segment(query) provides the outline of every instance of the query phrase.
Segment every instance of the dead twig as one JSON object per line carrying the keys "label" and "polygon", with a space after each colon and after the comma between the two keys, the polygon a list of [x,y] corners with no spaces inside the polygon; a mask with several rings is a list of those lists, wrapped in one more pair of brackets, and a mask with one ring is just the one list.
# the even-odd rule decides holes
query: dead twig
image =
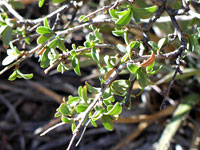
{"label": "dead twig", "polygon": [[119,123],[136,123],[140,122],[136,130],[134,131],[129,135],[113,148],[113,150],[116,150],[125,145],[136,138],[137,137],[149,126],[154,122],[159,119],[172,114],[174,112],[175,108],[174,106],[171,106],[167,107],[167,108],[160,111],[152,115],[141,115],[137,117],[138,116],[134,116],[127,118],[120,118],[114,122]]}
{"label": "dead twig", "polygon": [[[12,114],[17,124],[20,125],[21,124],[21,120],[18,114],[15,109],[9,101],[5,99],[1,94],[0,96],[0,100],[3,104],[7,105],[6,106]],[[25,150],[25,144],[26,146],[25,141],[25,139],[23,135],[22,128],[19,128],[18,131],[20,136],[19,141],[20,139],[21,149],[21,150]]]}
{"label": "dead twig", "polygon": [[28,81],[29,84],[36,89],[46,95],[52,98],[58,102],[58,103],[62,103],[63,101],[63,97],[59,95],[51,90],[46,88],[40,84],[36,82],[30,81]]}

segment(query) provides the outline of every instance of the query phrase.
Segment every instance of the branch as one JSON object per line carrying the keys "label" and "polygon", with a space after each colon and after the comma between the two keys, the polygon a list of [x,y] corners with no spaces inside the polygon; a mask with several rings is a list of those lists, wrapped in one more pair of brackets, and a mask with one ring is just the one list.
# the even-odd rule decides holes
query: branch
{"label": "branch", "polygon": [[[73,32],[84,28],[92,24],[108,23],[113,21],[109,20],[111,19],[105,19],[107,20],[94,21],[83,24],[72,28],[69,28],[63,31],[60,31],[56,32],[57,36],[65,36]],[[0,71],[0,75],[2,75],[2,74],[16,65],[20,63],[26,59],[39,50],[45,46],[48,42],[46,42],[44,43],[40,45],[39,45],[28,52],[15,62],[9,65],[2,70]],[[51,38],[50,41],[54,39],[55,39],[56,36],[55,36]]]}
{"label": "branch", "polygon": [[167,89],[164,94],[164,98],[160,107],[162,109],[166,107],[166,103],[168,100],[168,95],[171,88],[173,84],[175,79],[178,72],[181,73],[182,73],[180,69],[180,60],[181,62],[183,52],[186,48],[186,41],[183,34],[177,21],[173,13],[173,9],[167,8],[166,9],[166,10],[170,17],[176,33],[177,33],[178,37],[181,42],[181,44],[179,48],[178,49],[178,53],[176,61],[176,69],[171,81],[170,82],[170,83]]}
{"label": "branch", "polygon": [[[21,124],[21,120],[18,114],[15,109],[12,105],[4,96],[0,95],[0,100],[3,104],[7,105],[6,106],[12,114],[17,124],[20,125]],[[20,132],[20,136],[19,140],[20,138],[21,149],[24,150],[25,150],[25,144],[26,146],[25,141],[25,139],[23,135],[21,134],[23,134],[22,130],[23,129],[19,127],[18,130],[19,134]]]}
{"label": "branch", "polygon": [[24,19],[18,12],[14,10],[10,4],[9,4],[4,0],[0,2],[0,6],[3,5],[7,8],[12,15],[16,17],[19,21],[23,21]]}
{"label": "branch", "polygon": [[87,117],[90,111],[94,108],[96,104],[101,98],[101,97],[106,89],[114,80],[121,71],[125,68],[127,64],[125,63],[121,65],[119,65],[119,66],[111,75],[107,81],[103,84],[101,89],[99,93],[97,94],[92,102],[85,111],[77,116],[77,118],[81,118],[81,119],[78,124],[76,128],[73,133],[73,135],[68,146],[67,150],[70,150],[72,145],[74,141],[76,136],[78,135],[79,131],[82,126],[82,125]]}
{"label": "branch", "polygon": [[97,13],[102,12],[108,11],[109,9],[113,9],[117,7],[121,4],[125,2],[128,2],[132,4],[133,3],[135,2],[132,0],[117,0],[116,2],[107,6],[105,6],[87,15],[80,20],[80,22],[81,22],[87,18],[89,19],[95,16]]}
{"label": "branch", "polygon": [[[135,64],[144,60],[148,59],[150,56],[151,55],[146,55],[135,59],[136,60],[131,60],[125,63],[118,66],[118,67],[110,76],[105,82],[102,86],[101,90],[100,91],[96,96],[95,98],[85,111],[86,112],[82,112],[84,113],[79,114],[77,118],[81,118],[81,119],[78,124],[76,128],[73,133],[73,135],[69,144],[67,150],[70,150],[73,143],[75,139],[79,132],[80,128],[81,128],[83,123],[88,116],[89,112],[94,108],[96,104],[101,98],[101,97],[106,89],[116,78],[121,71],[126,68],[127,64],[127,63],[131,63]],[[168,58],[174,58],[178,55],[177,54],[176,52],[179,50],[176,50],[176,51],[169,53],[161,55],[156,55],[156,58],[159,58],[163,59],[167,57]]]}
{"label": "branch", "polygon": [[4,0],[0,2],[0,5],[4,5],[12,15],[18,19],[17,23],[20,24],[22,23],[25,24],[23,23],[28,24],[26,23],[31,24],[36,24],[41,22],[45,19],[44,18],[50,19],[48,18],[52,18],[54,15],[58,15],[57,14],[62,12],[63,11],[67,11],[65,10],[69,9],[72,5],[73,7],[72,2],[68,3],[69,4],[64,5],[53,12],[42,18],[34,19],[26,19],[20,15],[17,11],[15,11],[9,3]]}
{"label": "branch", "polygon": [[16,65],[20,63],[26,59],[39,50],[43,47],[44,47],[44,45],[48,42],[46,42],[42,44],[37,46],[37,47],[34,48],[24,55],[19,59],[15,62],[9,65],[2,70],[0,71],[0,75],[2,75],[2,74]]}
{"label": "branch", "polygon": [[200,14],[197,13],[191,10],[188,11],[188,12],[192,17],[200,19]]}
{"label": "branch", "polygon": [[[195,18],[199,18],[198,17],[191,15],[179,15],[181,16],[177,16],[175,17],[177,21],[187,21],[191,20]],[[156,23],[164,23],[171,22],[171,18],[168,16],[163,16],[159,18],[156,20]],[[144,23],[148,23],[150,19],[141,19],[141,22]]]}
{"label": "branch", "polygon": [[49,132],[60,126],[61,126],[65,124],[64,122],[62,122],[55,124],[55,125],[47,129],[47,130],[40,134],[40,136],[44,136],[45,135]]}

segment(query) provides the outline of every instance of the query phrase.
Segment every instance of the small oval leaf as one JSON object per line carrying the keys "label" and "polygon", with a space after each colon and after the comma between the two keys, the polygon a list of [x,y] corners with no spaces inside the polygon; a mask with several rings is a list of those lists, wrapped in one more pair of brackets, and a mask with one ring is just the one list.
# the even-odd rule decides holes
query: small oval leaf
{"label": "small oval leaf", "polygon": [[138,69],[139,69],[139,66],[136,65],[131,63],[128,63],[127,66],[128,70],[135,75],[136,74]]}
{"label": "small oval leaf", "polygon": [[74,71],[77,75],[81,76],[80,68],[79,63],[79,61],[77,57],[75,56],[73,56],[72,59],[72,66],[74,69]]}
{"label": "small oval leaf", "polygon": [[62,103],[59,107],[59,112],[64,115],[69,115],[70,113],[70,112],[66,104]]}
{"label": "small oval leaf", "polygon": [[102,122],[104,126],[107,130],[112,131],[114,129],[114,125],[112,120],[110,116],[103,115],[101,119],[102,119]]}
{"label": "small oval leaf", "polygon": [[111,111],[110,109],[107,113],[103,113],[106,115],[119,115],[122,111],[122,107],[118,101],[117,103],[114,103],[116,104],[112,107]]}
{"label": "small oval leaf", "polygon": [[18,76],[17,71],[15,71],[9,76],[8,80],[10,81],[14,81],[17,77]]}
{"label": "small oval leaf", "polygon": [[52,33],[52,30],[50,28],[42,26],[39,26],[36,30],[37,33],[42,35],[48,33]]}

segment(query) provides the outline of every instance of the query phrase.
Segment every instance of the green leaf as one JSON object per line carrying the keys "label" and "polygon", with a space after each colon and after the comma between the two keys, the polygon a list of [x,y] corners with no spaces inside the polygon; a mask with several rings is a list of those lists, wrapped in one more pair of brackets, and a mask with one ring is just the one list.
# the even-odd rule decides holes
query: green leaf
{"label": "green leaf", "polygon": [[24,38],[25,42],[30,45],[30,38],[26,37],[28,38]]}
{"label": "green leaf", "polygon": [[62,115],[61,120],[63,121],[61,122],[67,123],[67,124],[71,122],[72,121],[68,118]]}
{"label": "green leaf", "polygon": [[72,133],[76,128],[76,125],[74,121],[71,126]]}
{"label": "green leaf", "polygon": [[96,29],[94,32],[94,33],[96,37],[99,41],[99,43],[102,43],[103,41],[102,37],[99,32],[100,29]]}
{"label": "green leaf", "polygon": [[107,98],[104,98],[103,101],[106,106],[111,105],[113,101],[114,103],[115,99],[113,96],[113,95]]}
{"label": "green leaf", "polygon": [[52,37],[53,37],[54,34],[52,33],[47,33],[42,35],[37,39],[37,43],[40,44],[42,44],[47,41]]}
{"label": "green leaf", "polygon": [[88,83],[86,81],[85,85],[86,84],[88,91],[94,94],[98,94],[99,93],[101,88],[97,88],[92,86]]}
{"label": "green leaf", "polygon": [[90,41],[85,41],[84,44],[85,47],[90,48],[91,48],[91,46]]}
{"label": "green leaf", "polygon": [[113,107],[109,110],[107,110],[109,111],[103,114],[105,115],[119,115],[122,111],[122,107],[120,103],[118,101],[117,104],[116,102],[114,106],[111,106]]}
{"label": "green leaf", "polygon": [[76,105],[78,102],[79,104],[80,99],[81,98],[77,96],[75,97],[70,97],[69,95],[67,103],[69,105],[73,105],[71,104]]}
{"label": "green leaf", "polygon": [[111,17],[112,16],[114,18],[118,18],[118,15],[116,14],[117,10],[115,9],[109,9],[109,13]]}
{"label": "green leaf", "polygon": [[71,68],[69,65],[65,64],[63,63],[65,62],[61,62],[57,67],[57,70],[63,74],[66,70],[70,70]]}
{"label": "green leaf", "polygon": [[85,85],[82,89],[81,94],[82,92],[82,97],[84,100],[86,102],[88,98],[87,97],[87,86]]}
{"label": "green leaf", "polygon": [[70,113],[70,112],[66,104],[62,103],[59,107],[59,112],[64,115],[69,115]]}
{"label": "green leaf", "polygon": [[197,27],[197,30],[200,35],[200,27]]}
{"label": "green leaf", "polygon": [[57,71],[62,73],[62,75],[65,71],[64,67],[60,64],[57,66]]}
{"label": "green leaf", "polygon": [[58,40],[56,39],[53,40],[49,43],[48,47],[51,48],[55,49],[56,48],[58,44]]}
{"label": "green leaf", "polygon": [[123,15],[121,16],[120,17],[116,22],[116,25],[123,26],[127,25],[130,21],[132,16],[132,11],[130,8],[127,10],[123,11]]}
{"label": "green leaf", "polygon": [[139,14],[135,8],[132,9],[133,13],[133,17],[136,23],[139,23],[140,21],[140,14],[139,16],[140,12]]}
{"label": "green leaf", "polygon": [[[153,75],[159,72],[163,66],[161,65],[156,69],[154,71],[152,67],[152,70],[149,71],[148,74]],[[155,62],[153,62],[151,66],[150,64],[151,67]],[[148,68],[148,67],[147,66],[147,68]]]}
{"label": "green leaf", "polygon": [[130,50],[127,51],[129,52],[133,49],[135,49],[139,47],[140,46],[140,42],[138,41],[134,41],[132,42],[128,45],[130,49]]}
{"label": "green leaf", "polygon": [[58,39],[58,48],[63,51],[66,52],[67,49],[66,48],[64,44],[64,41],[60,39]]}
{"label": "green leaf", "polygon": [[123,36],[125,32],[124,30],[114,30],[116,31],[112,31],[112,34],[115,36],[120,37],[118,36]]}
{"label": "green leaf", "polygon": [[91,120],[91,122],[92,126],[97,127],[97,126],[96,122]]}
{"label": "green leaf", "polygon": [[119,50],[123,53],[126,53],[127,51],[125,47],[121,44],[117,44],[116,46],[118,49]]}
{"label": "green leaf", "polygon": [[121,58],[121,62],[124,63],[129,59],[129,54],[127,53]]}
{"label": "green leaf", "polygon": [[159,142],[158,150],[162,150],[167,148],[169,145],[172,138],[175,134],[181,124],[182,121],[184,116],[191,110],[196,103],[200,101],[200,94],[194,93],[193,93],[184,98],[184,101],[180,104],[178,106],[173,114],[173,117],[171,121],[167,125],[164,130],[160,139]]}
{"label": "green leaf", "polygon": [[77,113],[79,113],[83,112],[87,109],[88,105],[84,104],[79,104],[76,108]]}
{"label": "green leaf", "polygon": [[79,63],[79,61],[77,57],[75,56],[73,56],[72,59],[72,66],[74,69],[74,71],[77,75],[81,76],[80,68]]}
{"label": "green leaf", "polygon": [[25,7],[26,6],[22,3],[17,1],[11,1],[11,4],[13,8],[18,9],[24,9]]}
{"label": "green leaf", "polygon": [[91,50],[91,54],[93,59],[97,62],[99,62],[99,54],[98,50],[94,47],[92,47]]}
{"label": "green leaf", "polygon": [[102,119],[102,122],[104,126],[107,130],[112,131],[114,129],[114,125],[110,116],[103,115],[101,119]]}
{"label": "green leaf", "polygon": [[54,118],[58,118],[59,117],[63,115],[59,112],[57,112],[54,114]]}
{"label": "green leaf", "polygon": [[53,3],[61,3],[67,1],[65,0],[52,0]]}
{"label": "green leaf", "polygon": [[46,27],[50,29],[50,27],[48,23],[47,17],[45,17],[43,21],[44,28],[45,27]]}
{"label": "green leaf", "polygon": [[153,41],[149,41],[148,44],[151,45],[152,48],[156,50],[159,50],[159,48],[157,44]]}
{"label": "green leaf", "polygon": [[15,71],[9,76],[8,80],[10,81],[14,81],[17,77],[18,76],[17,71]]}
{"label": "green leaf", "polygon": [[33,73],[29,74],[24,74],[22,73],[18,70],[16,70],[17,74],[23,78],[26,79],[31,79],[33,77]]}
{"label": "green leaf", "polygon": [[70,55],[75,57],[76,55],[77,57],[77,54],[75,50],[71,50],[70,53]]}
{"label": "green leaf", "polygon": [[142,68],[139,68],[137,71],[137,80],[142,89],[151,84],[151,83],[148,78],[148,76],[144,71]]}
{"label": "green leaf", "polygon": [[103,108],[100,109],[96,111],[95,112],[90,118],[93,120],[91,121],[97,121],[99,119],[103,116],[103,111],[106,109],[101,109]]}
{"label": "green leaf", "polygon": [[78,91],[79,98],[80,97],[82,97],[82,86],[79,86]]}
{"label": "green leaf", "polygon": [[95,37],[92,32],[91,34],[90,32],[89,36],[89,40],[90,42],[95,40]]}
{"label": "green leaf", "polygon": [[151,17],[156,10],[157,10],[157,6],[150,6],[152,7],[140,8],[131,8],[133,9],[134,19],[136,19],[135,17],[139,16],[138,17],[137,19],[142,18],[145,19]]}
{"label": "green leaf", "polygon": [[75,50],[77,49],[75,44],[72,44],[72,49]]}
{"label": "green leaf", "polygon": [[[85,16],[86,15],[81,15],[79,19],[80,22]],[[89,21],[89,18],[85,18],[82,22],[86,22]]]}
{"label": "green leaf", "polygon": [[39,7],[42,7],[45,1],[46,0],[39,0],[39,4],[38,2]]}
{"label": "green leaf", "polygon": [[127,66],[128,70],[135,75],[136,75],[137,71],[140,67],[134,64],[130,63],[128,63]]}
{"label": "green leaf", "polygon": [[111,86],[111,89],[114,94],[121,96],[125,96],[127,93],[130,83],[130,81],[128,80],[117,80],[113,81],[113,82]]}
{"label": "green leaf", "polygon": [[53,32],[50,28],[42,26],[39,26],[36,30],[37,33],[42,35],[48,33],[52,33]]}
{"label": "green leaf", "polygon": [[45,68],[49,66],[50,62],[49,58],[48,57],[48,53],[50,52],[50,48],[49,47],[45,47],[46,50],[44,51],[41,57],[40,66],[43,68]]}
{"label": "green leaf", "polygon": [[152,64],[146,67],[146,71],[149,72],[153,71],[153,67],[155,63],[155,60]]}
{"label": "green leaf", "polygon": [[3,33],[2,34],[2,40],[4,45],[9,46],[9,44],[12,39],[12,28],[8,26],[7,26]]}

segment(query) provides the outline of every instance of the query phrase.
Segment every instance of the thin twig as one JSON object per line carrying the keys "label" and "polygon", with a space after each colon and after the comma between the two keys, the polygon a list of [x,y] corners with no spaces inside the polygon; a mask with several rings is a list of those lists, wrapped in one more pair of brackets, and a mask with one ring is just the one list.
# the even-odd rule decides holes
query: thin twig
{"label": "thin twig", "polygon": [[0,75],[2,75],[2,74],[16,65],[20,63],[26,59],[39,50],[48,42],[46,42],[42,44],[37,46],[24,55],[19,59],[13,63],[9,65],[2,70],[0,71]]}
{"label": "thin twig", "polygon": [[62,122],[59,122],[61,123],[58,123],[51,127],[47,129],[47,130],[40,134],[40,136],[43,136],[49,132],[60,126],[64,125],[66,123]]}
{"label": "thin twig", "polygon": [[98,13],[108,11],[109,9],[113,9],[120,5],[121,4],[125,2],[131,2],[128,0],[117,0],[116,2],[107,6],[103,6],[103,7],[87,15],[80,20],[80,22],[81,22],[87,18],[90,19],[96,15]]}
{"label": "thin twig", "polygon": [[18,12],[14,10],[10,4],[9,4],[4,0],[0,2],[0,5],[4,5],[14,17],[16,17],[19,21],[23,21],[24,19]]}
{"label": "thin twig", "polygon": [[79,114],[77,118],[81,118],[76,128],[73,133],[73,135],[69,144],[67,150],[70,150],[75,139],[79,132],[80,128],[81,128],[84,121],[87,117],[89,113],[94,107],[96,104],[101,98],[101,97],[106,89],[109,85],[111,83],[112,83],[119,73],[125,68],[127,64],[126,63],[119,65],[119,66],[111,75],[107,81],[103,84],[101,89],[99,93],[97,94],[92,102],[88,107],[83,113]]}
{"label": "thin twig", "polygon": [[60,13],[57,13],[56,18],[54,24],[52,28],[52,30],[56,30],[55,29],[57,25],[60,20]]}
{"label": "thin twig", "polygon": [[[191,20],[195,18],[195,16],[189,15],[179,15],[181,16],[177,16],[175,17],[177,21],[187,21]],[[159,18],[156,20],[156,23],[164,23],[171,22],[171,20],[169,16],[163,16]],[[148,23],[150,19],[141,19],[141,22],[144,23]]]}
{"label": "thin twig", "polygon": [[166,107],[166,103],[167,103],[169,99],[168,100],[168,95],[171,88],[175,80],[175,78],[178,72],[179,66],[177,66],[176,70],[171,81],[170,80],[170,84],[169,84],[167,89],[164,94],[164,98],[161,104],[160,108],[161,110],[165,108]]}
{"label": "thin twig", "polygon": [[92,120],[88,120],[88,121],[85,125],[80,137],[77,143],[76,144],[76,148],[78,146],[81,141],[86,130],[88,126],[91,121]]}
{"label": "thin twig", "polygon": [[[7,108],[8,106],[9,112],[10,110],[17,124],[20,125],[21,124],[21,120],[18,114],[15,109],[9,101],[5,99],[1,94],[0,97],[0,101],[4,104],[6,105]],[[19,130],[20,137],[21,149],[24,150],[25,150],[25,144],[26,146],[25,141],[25,139],[23,135],[22,128],[17,129]]]}
{"label": "thin twig", "polygon": [[71,2],[66,4],[67,5],[64,5],[53,12],[42,18],[34,19],[26,19],[24,18],[17,12],[12,8],[10,4],[9,4],[4,0],[0,2],[0,5],[4,5],[12,15],[16,17],[18,19],[17,23],[19,24],[23,23],[27,24],[25,23],[32,24],[36,24],[41,23],[44,19],[45,18],[50,19],[48,18],[52,18],[54,15],[58,15],[56,14],[63,12],[61,11],[66,11],[68,9],[72,6],[73,6]]}
{"label": "thin twig", "polygon": [[176,69],[171,81],[170,82],[170,83],[167,89],[164,94],[164,98],[160,107],[162,109],[166,107],[166,104],[168,100],[167,98],[170,90],[175,80],[176,76],[179,71],[179,73],[181,72],[180,67],[180,63],[183,51],[186,49],[186,41],[183,34],[177,21],[174,15],[173,14],[173,10],[168,8],[166,8],[167,12],[168,13],[170,17],[176,33],[177,33],[178,37],[181,42],[181,44],[179,48],[178,49],[178,55],[176,61]]}

